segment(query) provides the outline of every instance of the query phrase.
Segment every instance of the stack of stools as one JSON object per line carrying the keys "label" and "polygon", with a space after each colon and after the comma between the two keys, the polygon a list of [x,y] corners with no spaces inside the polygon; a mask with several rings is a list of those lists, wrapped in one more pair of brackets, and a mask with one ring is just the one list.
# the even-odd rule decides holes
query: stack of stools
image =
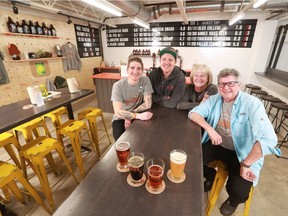
{"label": "stack of stools", "polygon": [[278,98],[271,95],[262,95],[261,98],[262,103],[263,101],[264,106],[267,111],[270,109],[270,105],[272,102],[281,103],[282,101]]}
{"label": "stack of stools", "polygon": [[267,95],[269,94],[265,91],[261,90],[253,90],[255,89],[251,90],[250,94],[252,95],[256,95],[254,96],[260,99],[262,97],[260,96]]}
{"label": "stack of stools", "polygon": [[16,183],[15,180],[18,180],[31,195],[49,214],[53,214],[52,213],[46,206],[36,191],[30,184],[26,179],[21,171],[20,167],[20,163],[13,150],[11,146],[12,143],[18,150],[20,146],[16,137],[9,133],[5,132],[5,133],[0,134],[0,147],[4,147],[16,165],[0,161],[0,188],[2,188],[6,199],[8,201],[10,201],[10,196],[9,189],[21,203],[25,204],[25,200],[22,193],[21,192]]}
{"label": "stack of stools", "polygon": [[251,84],[246,84],[245,86],[244,93],[247,89],[247,93],[249,93],[250,94],[252,90],[261,90],[261,87]]}
{"label": "stack of stools", "polygon": [[97,117],[101,117],[102,121],[105,131],[105,133],[109,141],[109,144],[111,144],[111,142],[107,129],[103,115],[102,110],[97,108],[93,108],[89,107],[90,108],[87,108],[78,113],[78,118],[79,120],[86,119],[88,120],[89,125],[93,141],[94,141],[98,155],[100,158],[100,153],[99,142],[103,137],[100,140],[98,136]]}
{"label": "stack of stools", "polygon": [[280,131],[281,129],[281,128],[286,131],[286,135],[284,136],[283,140],[279,141],[281,140],[278,141],[279,147],[280,149],[282,145],[284,146],[286,147],[288,146],[283,145],[285,143],[288,141],[288,123],[284,121],[288,121],[288,112],[285,112],[281,121],[280,122],[279,127],[278,125],[277,131]]}
{"label": "stack of stools", "polygon": [[[284,113],[288,111],[288,104],[287,104],[284,102],[275,103],[273,101],[270,105],[269,111],[268,112],[268,116],[272,118],[271,121],[272,125],[275,121],[274,129],[276,133],[278,133],[280,129],[281,122],[283,122],[284,114]],[[273,109],[275,109],[275,113],[273,113]],[[278,123],[279,120],[279,125]]]}
{"label": "stack of stools", "polygon": [[[22,146],[18,146],[18,150],[20,158],[21,166],[25,176],[27,179],[26,161],[33,170],[37,176],[41,185],[43,192],[52,210],[55,208],[54,202],[44,163],[44,158],[46,158],[54,174],[57,175],[57,167],[53,159],[52,154],[53,151],[56,151],[64,162],[68,170],[75,180],[78,184],[78,182],[68,161],[64,154],[62,146],[60,142],[56,139],[51,138],[50,134],[44,120],[42,118],[38,118],[19,126],[13,129],[13,130],[16,135],[18,131],[21,131],[26,141],[26,144]],[[45,131],[45,136],[41,136],[39,132],[39,127],[43,127]],[[33,137],[33,132],[35,136],[35,140]]]}
{"label": "stack of stools", "polygon": [[[228,175],[228,171],[226,165],[221,161],[213,161],[213,162],[210,167],[217,168],[217,171],[213,184],[208,200],[208,202],[206,208],[206,216],[210,216],[211,213],[214,206],[223,187],[226,181],[226,179]],[[244,211],[243,216],[248,216],[249,214],[252,197],[252,195],[254,187],[252,186],[250,191],[249,196],[245,203]]]}
{"label": "stack of stools", "polygon": [[56,128],[57,137],[58,139],[61,143],[64,149],[64,143],[63,138],[65,137],[69,137],[75,157],[77,165],[78,165],[81,175],[84,178],[85,175],[83,161],[81,154],[81,132],[84,130],[87,134],[91,145],[93,150],[97,154],[96,152],[95,145],[89,132],[86,123],[83,121],[73,120],[69,120],[63,123],[61,119],[65,114],[68,119],[68,116],[67,111],[65,107],[62,107],[43,116],[47,118],[51,118],[53,123]]}

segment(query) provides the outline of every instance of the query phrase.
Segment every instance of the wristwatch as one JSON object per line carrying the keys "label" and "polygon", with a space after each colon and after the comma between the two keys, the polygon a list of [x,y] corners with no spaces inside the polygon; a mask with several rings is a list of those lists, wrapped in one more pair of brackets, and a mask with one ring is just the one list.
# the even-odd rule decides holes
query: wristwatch
{"label": "wristwatch", "polygon": [[240,164],[242,166],[246,168],[250,168],[251,165],[248,165],[244,163],[244,160],[242,160]]}

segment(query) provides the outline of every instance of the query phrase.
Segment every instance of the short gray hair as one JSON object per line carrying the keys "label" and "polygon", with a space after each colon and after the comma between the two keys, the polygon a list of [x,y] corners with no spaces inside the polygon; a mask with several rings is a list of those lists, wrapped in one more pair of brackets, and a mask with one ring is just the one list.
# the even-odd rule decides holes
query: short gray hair
{"label": "short gray hair", "polygon": [[230,68],[224,68],[226,69],[222,69],[217,76],[217,80],[219,83],[220,78],[229,76],[233,76],[237,79],[235,80],[239,80],[240,76],[240,74],[236,69]]}

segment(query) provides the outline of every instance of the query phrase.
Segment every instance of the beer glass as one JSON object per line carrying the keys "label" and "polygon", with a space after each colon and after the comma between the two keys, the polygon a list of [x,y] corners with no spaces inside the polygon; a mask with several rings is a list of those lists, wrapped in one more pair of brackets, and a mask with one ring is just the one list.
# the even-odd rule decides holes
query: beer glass
{"label": "beer glass", "polygon": [[[181,181],[181,179],[183,179],[185,174],[184,171],[187,158],[187,154],[184,151],[177,149],[170,151],[170,163],[171,175],[172,180]],[[168,177],[171,180],[169,177],[169,174]]]}
{"label": "beer glass", "polygon": [[127,158],[130,152],[130,143],[126,141],[117,141],[115,144],[115,148],[118,159],[118,162],[117,167],[118,171],[128,172],[129,171],[128,166],[128,160]]}
{"label": "beer glass", "polygon": [[148,191],[153,193],[158,191],[161,192],[164,190],[165,184],[163,180],[163,176],[165,167],[165,165],[164,161],[158,158],[151,158],[153,159],[149,159],[146,163],[146,167],[148,171],[148,180],[146,184],[147,184],[148,188],[146,187]]}
{"label": "beer glass", "polygon": [[144,169],[144,154],[139,152],[131,152],[128,156],[128,162],[130,174],[131,179],[132,183],[137,184],[137,183],[141,184],[145,183],[142,180],[144,173],[143,175]]}

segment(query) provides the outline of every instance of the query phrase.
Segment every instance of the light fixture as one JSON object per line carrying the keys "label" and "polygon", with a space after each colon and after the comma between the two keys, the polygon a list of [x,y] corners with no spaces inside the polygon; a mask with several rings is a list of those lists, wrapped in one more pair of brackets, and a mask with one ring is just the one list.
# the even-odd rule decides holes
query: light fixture
{"label": "light fixture", "polygon": [[67,17],[68,19],[67,23],[69,26],[72,22],[72,21],[68,15]]}
{"label": "light fixture", "polygon": [[244,15],[244,12],[239,12],[238,14],[229,20],[229,25],[232,25],[244,17],[245,13]]}
{"label": "light fixture", "polygon": [[14,14],[18,14],[19,10],[18,12],[18,7],[16,7],[16,5],[14,1],[12,1],[13,8],[12,6],[13,12]]}
{"label": "light fixture", "polygon": [[134,18],[133,23],[145,28],[148,29],[150,28],[149,24],[143,22],[136,19],[135,20]]}
{"label": "light fixture", "polygon": [[264,4],[264,3],[268,1],[266,0],[257,0],[259,1],[256,0],[254,4],[253,3],[253,8],[257,8]]}
{"label": "light fixture", "polygon": [[122,13],[118,10],[114,8],[111,7],[113,6],[108,6],[108,4],[104,4],[99,2],[99,0],[95,1],[97,0],[82,0],[82,1],[87,3],[98,8],[114,15],[120,17],[122,16]]}

